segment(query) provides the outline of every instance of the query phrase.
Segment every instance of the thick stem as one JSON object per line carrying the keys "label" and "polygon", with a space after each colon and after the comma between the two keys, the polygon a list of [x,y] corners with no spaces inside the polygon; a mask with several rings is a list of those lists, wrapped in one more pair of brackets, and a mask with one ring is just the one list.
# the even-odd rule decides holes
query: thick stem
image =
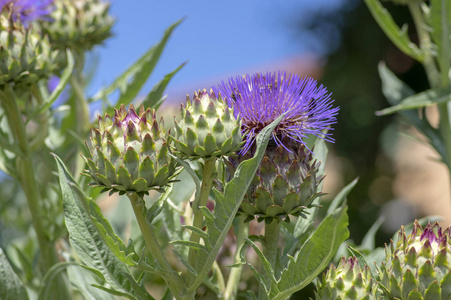
{"label": "thick stem", "polygon": [[[207,205],[209,195],[212,187],[213,179],[213,175],[215,171],[215,166],[216,158],[211,158],[206,160],[205,161],[203,171],[202,183],[198,201],[193,206],[193,211],[194,215],[193,226],[197,228],[202,229],[204,220],[202,211],[201,211],[200,207]],[[191,266],[195,266],[197,258],[194,250],[190,247],[189,256],[189,262]],[[200,239],[200,236],[194,232],[191,235],[190,241],[194,242],[199,243]]]}
{"label": "thick stem", "polygon": [[[425,68],[429,83],[432,88],[445,88],[449,87],[449,50],[444,53],[440,48],[438,52],[448,56],[444,59],[439,58],[440,72],[438,72],[436,64],[432,55],[431,48],[432,43],[428,32],[425,26],[426,24],[421,10],[420,3],[409,3],[409,9],[412,15],[417,31],[421,49],[425,55],[425,59],[423,63],[424,68]],[[439,131],[443,142],[446,149],[446,153],[443,159],[447,166],[449,174],[449,179],[451,184],[451,132],[450,113],[448,103],[438,104],[440,118]],[[446,39],[445,43],[449,48],[449,43]],[[448,39],[447,35],[445,38]]]}
{"label": "thick stem", "polygon": [[144,200],[139,196],[135,193],[128,193],[127,195],[129,198],[134,212],[143,237],[146,245],[152,256],[168,276],[167,278],[164,278],[166,281],[172,293],[176,299],[179,299],[182,292],[183,283],[180,277],[173,269],[170,265],[160,245],[152,227],[146,221],[146,209]]}
{"label": "thick stem", "polygon": [[[35,230],[40,250],[40,263],[41,269],[44,274],[55,264],[58,263],[58,258],[54,243],[46,233],[42,221],[45,217],[41,210],[43,205],[40,202],[38,186],[35,176],[35,172],[31,153],[27,138],[25,126],[23,119],[18,107],[14,93],[10,88],[6,88],[3,92],[1,102],[3,108],[11,131],[16,143],[20,150],[20,154],[18,155],[16,165],[19,182],[25,194],[32,221],[33,226]],[[59,277],[55,279],[55,283],[56,287],[52,293],[51,299],[71,299],[68,284],[65,277]]]}
{"label": "thick stem", "polygon": [[[244,265],[240,265],[240,266],[232,268],[231,269],[227,283],[222,299],[227,300],[234,300],[236,299],[242,271]],[[241,258],[240,255],[241,249],[245,242],[245,238],[247,237],[249,232],[249,228],[248,224],[244,223],[245,216],[239,216],[237,221],[236,234],[236,251],[234,257],[233,263],[237,264],[241,262]]]}
{"label": "thick stem", "polygon": [[[270,223],[265,223],[265,232],[263,248],[263,253],[273,269],[274,271],[276,262],[278,249],[279,233],[279,222],[275,220]],[[267,299],[267,296],[263,286],[260,286],[259,291],[258,299]],[[267,278],[266,272],[262,272],[264,277],[266,281],[269,281],[269,278]]]}
{"label": "thick stem", "polygon": [[[76,134],[84,140],[89,129],[90,125],[90,114],[88,102],[85,96],[83,71],[85,58],[83,53],[74,53],[76,58],[76,64],[74,70],[74,72],[69,79],[70,85],[76,96],[74,100],[75,113],[76,117],[75,130]],[[85,165],[83,160],[79,154],[82,150],[79,144],[77,143],[75,160],[74,164],[74,173],[77,179],[78,179]]]}

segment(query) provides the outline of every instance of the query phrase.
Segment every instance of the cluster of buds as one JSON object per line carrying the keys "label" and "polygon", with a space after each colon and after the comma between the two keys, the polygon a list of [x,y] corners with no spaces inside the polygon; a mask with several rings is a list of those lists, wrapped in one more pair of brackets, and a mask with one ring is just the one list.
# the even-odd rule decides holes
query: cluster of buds
{"label": "cluster of buds", "polygon": [[122,105],[119,110],[115,110],[115,115],[112,119],[108,114],[102,119],[99,115],[98,128],[92,128],[91,146],[87,146],[89,151],[89,157],[85,159],[89,169],[85,171],[85,175],[89,176],[95,181],[94,186],[101,186],[106,191],[123,193],[132,192],[147,194],[150,189],[160,190],[170,183],[177,174],[177,166],[175,160],[170,156],[167,135],[164,131],[161,120],[159,125],[156,120],[155,111],[141,107],[137,114],[132,104],[128,110]]}
{"label": "cluster of buds", "polygon": [[179,121],[175,120],[175,138],[174,136],[175,153],[182,157],[193,159],[226,156],[232,154],[239,149],[242,144],[242,138],[240,126],[240,119],[234,117],[233,112],[222,100],[219,94],[218,98],[211,90],[210,94],[205,90],[201,91],[195,92],[192,102],[187,95],[186,106],[181,105]]}
{"label": "cluster of buds", "polygon": [[[111,29],[114,23],[113,19],[109,14],[110,5],[109,2],[98,0],[54,0],[54,9],[50,16],[54,21],[42,24],[45,33],[48,35],[53,47],[60,49],[64,49],[68,48],[79,53],[89,50],[94,46],[100,44],[106,39],[111,36]],[[60,52],[64,54],[65,50]]]}
{"label": "cluster of buds", "polygon": [[415,221],[412,233],[408,237],[402,227],[396,245],[392,242],[386,246],[386,259],[379,269],[380,280],[380,284],[387,298],[394,299],[449,299],[451,295],[451,233],[449,227],[443,232],[438,223],[428,225],[423,229],[419,223]]}
{"label": "cluster of buds", "polygon": [[55,61],[58,52],[52,51],[47,38],[41,36],[39,32],[30,27],[26,28],[19,20],[14,21],[12,15],[0,14],[0,87],[2,90],[4,86],[9,85],[18,91],[27,90],[27,87],[35,84],[42,79],[48,78],[56,67]]}
{"label": "cluster of buds", "polygon": [[318,289],[315,295],[315,300],[343,300],[348,299],[363,300],[378,299],[379,296],[376,282],[372,280],[370,270],[368,266],[366,266],[362,269],[359,265],[358,260],[354,257],[352,257],[347,260],[344,258],[341,259],[337,267],[331,265],[327,272],[323,275],[321,280],[318,280]]}

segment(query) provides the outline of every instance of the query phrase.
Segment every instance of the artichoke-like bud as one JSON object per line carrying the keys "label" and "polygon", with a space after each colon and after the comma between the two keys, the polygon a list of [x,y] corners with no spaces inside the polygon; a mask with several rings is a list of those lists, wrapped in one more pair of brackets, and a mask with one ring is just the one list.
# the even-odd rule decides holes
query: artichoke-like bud
{"label": "artichoke-like bud", "polygon": [[392,241],[389,246],[386,246],[386,259],[379,269],[380,281],[380,287],[382,288],[387,299],[451,299],[451,260],[450,227],[443,232],[438,223],[431,225],[430,223],[423,229],[420,224],[416,221],[411,234],[407,236],[402,226],[396,246]]}
{"label": "artichoke-like bud", "polygon": [[234,117],[232,109],[225,104],[220,96],[217,98],[212,90],[209,95],[206,90],[200,91],[194,94],[192,103],[187,95],[186,108],[182,104],[180,111],[180,121],[175,120],[175,126],[176,136],[174,137],[175,153],[182,157],[195,158],[207,158],[224,156],[229,155],[236,151],[242,144],[242,139],[240,127],[240,119]]}
{"label": "artichoke-like bud", "polygon": [[336,268],[332,263],[330,267],[327,271],[317,283],[317,292],[315,292],[315,300],[345,300],[349,299],[356,300],[362,300],[379,299],[377,286],[377,282],[373,281],[371,277],[371,272],[368,266],[365,265],[363,269],[360,267],[357,259],[353,257],[347,259],[343,257]]}
{"label": "artichoke-like bud", "polygon": [[[42,24],[45,33],[48,35],[53,46],[58,49],[64,49],[68,48],[76,52],[81,53],[92,48],[96,45],[101,44],[106,39],[111,36],[111,29],[114,23],[114,19],[109,14],[110,5],[109,2],[98,0],[54,0],[53,4],[55,8],[50,15],[54,22],[46,22]],[[60,52],[64,54],[65,50]]]}
{"label": "artichoke-like bud", "polygon": [[[253,180],[244,198],[238,213],[248,217],[244,220],[247,222],[252,220],[256,217],[259,222],[263,220],[269,224],[275,219],[279,221],[290,221],[289,215],[305,217],[306,209],[312,206],[312,202],[318,197],[322,195],[318,188],[319,183],[323,180],[324,176],[318,176],[317,174],[320,163],[313,159],[313,153],[302,144],[291,143],[286,139],[282,142],[286,142],[290,149],[283,146],[269,145]],[[226,172],[228,172],[230,179],[239,163],[252,157],[253,147],[250,152],[242,156],[229,158]]]}
{"label": "artichoke-like bud", "polygon": [[55,67],[54,60],[56,57],[57,53],[51,50],[48,40],[30,26],[27,28],[18,20],[14,21],[12,16],[8,17],[3,13],[0,17],[0,90],[6,85],[10,85],[16,90],[22,92],[27,89],[27,87],[35,84],[42,79],[48,78],[52,73]]}
{"label": "artichoke-like bud", "polygon": [[89,169],[83,174],[89,176],[96,182],[91,185],[104,187],[104,191],[111,190],[110,195],[116,191],[121,194],[132,192],[147,194],[150,189],[158,190],[172,182],[178,171],[175,160],[169,154],[169,149],[166,139],[166,134],[163,130],[162,119],[158,125],[154,110],[149,109],[145,110],[142,105],[137,115],[132,104],[127,112],[123,104],[119,110],[115,110],[114,119],[107,115],[103,118],[99,116],[98,128],[92,128],[91,147],[87,145],[89,152],[89,157],[85,159]]}

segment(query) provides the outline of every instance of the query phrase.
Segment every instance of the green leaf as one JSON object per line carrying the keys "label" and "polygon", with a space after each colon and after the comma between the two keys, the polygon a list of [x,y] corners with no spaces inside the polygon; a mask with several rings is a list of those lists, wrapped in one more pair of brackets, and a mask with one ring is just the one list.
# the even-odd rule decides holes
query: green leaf
{"label": "green leaf", "polygon": [[45,103],[40,107],[38,109],[28,120],[28,121],[32,119],[42,112],[50,108],[52,104],[56,101],[64,90],[72,74],[74,67],[75,63],[74,58],[71,52],[67,48],[66,52],[67,60],[67,66],[63,72],[59,82],[57,86],[48,99],[45,99]]}
{"label": "green leaf", "polygon": [[28,295],[26,290],[23,284],[20,279],[17,275],[13,270],[10,264],[8,259],[2,249],[0,247],[0,299],[9,300],[24,299],[24,300],[28,299]]}
{"label": "green leaf", "polygon": [[358,246],[362,249],[368,250],[369,251],[373,251],[375,248],[375,236],[380,227],[383,223],[385,218],[381,215],[371,227],[365,235],[360,246]]}
{"label": "green leaf", "polygon": [[424,61],[424,55],[420,49],[409,39],[408,33],[407,26],[403,26],[403,28],[399,28],[389,13],[382,5],[378,0],[364,0],[373,16],[378,24],[384,32],[395,45],[404,53],[420,62]]}
{"label": "green leaf", "polygon": [[162,210],[164,204],[168,198],[170,193],[172,192],[172,189],[173,185],[169,185],[165,190],[160,196],[158,200],[154,203],[152,205],[147,211],[146,214],[146,221],[151,225],[155,218],[159,215]]}
{"label": "green leaf", "polygon": [[[169,27],[165,32],[163,37],[160,42],[149,50],[121,75],[108,87],[96,93],[92,100],[96,100],[100,99],[106,95],[109,95],[117,89],[120,89],[120,95],[116,106],[121,104],[128,105],[137,95],[149,77],[157,63],[167,42],[173,31],[181,22],[180,20]],[[111,114],[114,109],[110,108],[107,113]]]}
{"label": "green leaf", "polygon": [[41,288],[38,295],[38,300],[44,300],[49,299],[53,288],[54,288],[52,285],[53,281],[56,277],[60,275],[60,273],[70,266],[77,265],[75,262],[61,262],[52,266],[45,275],[42,281]]}
{"label": "green leaf", "polygon": [[[399,79],[388,69],[384,63],[380,63],[378,67],[379,72],[382,83],[382,91],[387,100],[391,105],[396,106],[404,99],[416,94],[410,87]],[[411,124],[414,126],[428,138],[429,142],[444,159],[446,158],[446,150],[439,132],[429,124],[427,118],[420,119],[417,111],[411,110],[402,110],[397,112]]]}
{"label": "green leaf", "polygon": [[347,206],[338,209],[324,219],[318,227],[306,241],[301,248],[289,262],[287,267],[282,273],[280,279],[277,283],[277,289],[271,289],[270,299],[275,300],[286,299],[309,284],[327,265],[342,242],[348,238],[349,234],[347,227],[348,223]]}
{"label": "green leaf", "polygon": [[[101,273],[105,281],[110,285],[112,290],[115,290],[122,295],[126,295],[130,299],[137,299],[137,294],[145,290],[143,286],[140,291],[134,287],[138,285],[133,279],[125,263],[119,259],[116,255],[120,256],[124,260],[130,262],[129,257],[122,249],[126,247],[115,239],[121,240],[112,233],[111,227],[101,214],[100,209],[92,200],[88,199],[69,173],[63,162],[55,155],[54,156],[58,166],[58,171],[63,199],[63,206],[65,217],[65,221],[69,234],[69,239],[72,247],[84,264],[90,269]],[[91,215],[92,211],[95,215]],[[103,238],[107,238],[106,242]]]}
{"label": "green leaf", "polygon": [[327,211],[327,215],[331,214],[346,201],[346,198],[358,182],[357,178],[343,188],[335,197],[332,201]]}
{"label": "green leaf", "polygon": [[[296,223],[293,234],[296,240],[300,238],[304,233],[311,229],[317,216],[319,211],[319,207],[315,206],[309,209],[310,214],[307,215],[306,218],[299,217]],[[328,149],[326,143],[323,139],[317,138],[315,144],[313,151],[316,159],[321,162],[317,176],[325,176],[325,169],[326,161],[328,153]],[[320,202],[320,197],[314,200],[313,204],[318,205]],[[323,182],[318,187],[318,191],[322,191]],[[296,247],[297,243],[293,246]]]}
{"label": "green leaf", "polygon": [[[277,293],[279,292],[277,286],[277,282],[275,278],[274,271],[270,263],[266,258],[262,252],[255,243],[251,240],[247,238],[245,238],[247,243],[251,245],[254,250],[259,258],[262,264],[263,268],[263,270],[266,274],[266,276],[262,276],[260,280],[264,287],[268,293],[271,289],[275,289]],[[259,272],[254,269],[253,268],[254,273],[257,273],[254,275],[258,276]],[[268,280],[269,278],[269,282],[264,280]]]}
{"label": "green leaf", "polygon": [[110,294],[92,286],[96,281],[97,283],[96,279],[90,271],[81,266],[77,264],[76,266],[69,266],[67,269],[67,273],[72,285],[75,289],[79,291],[85,300],[114,300],[115,298]]}
{"label": "green leaf", "polygon": [[165,90],[168,84],[174,75],[182,68],[186,65],[186,62],[180,65],[180,66],[170,73],[166,74],[164,78],[154,86],[150,93],[148,94],[142,103],[143,106],[147,108],[148,107],[152,108],[156,110],[158,109],[163,102],[165,98],[164,96],[163,98],[163,93]]}
{"label": "green leaf", "polygon": [[218,252],[231,226],[245,194],[258,168],[263,157],[269,140],[274,129],[285,115],[284,113],[273,122],[262,130],[256,139],[257,150],[253,158],[242,162],[238,167],[232,180],[224,186],[224,196],[214,189],[215,196],[216,200],[213,218],[205,218],[211,249],[207,255],[198,255],[198,261],[195,267],[198,275],[194,279],[193,283],[188,287],[187,294],[193,294],[206,278],[216,258]]}
{"label": "green leaf", "polygon": [[392,114],[399,111],[419,108],[429,106],[436,104],[443,103],[451,101],[451,88],[447,88],[445,89],[430,89],[412,96],[408,97],[403,100],[397,105],[392,106],[384,109],[375,113],[379,116],[385,115]]}

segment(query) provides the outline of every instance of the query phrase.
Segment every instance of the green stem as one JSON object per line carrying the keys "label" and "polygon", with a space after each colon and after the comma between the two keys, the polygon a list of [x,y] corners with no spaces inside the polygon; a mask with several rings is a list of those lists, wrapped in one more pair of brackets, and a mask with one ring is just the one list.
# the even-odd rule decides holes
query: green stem
{"label": "green stem", "polygon": [[[278,249],[279,233],[279,222],[275,220],[270,223],[265,223],[265,232],[263,248],[263,253],[273,269],[274,271],[276,262]],[[263,286],[260,286],[259,291],[258,299],[267,299],[267,296]],[[266,281],[270,281],[268,277],[267,279],[267,275],[264,275]],[[266,274],[266,271],[261,273]]]}
{"label": "green stem", "polygon": [[[424,68],[425,68],[429,83],[432,88],[445,88],[449,87],[449,57],[439,59],[440,69],[440,75],[439,73],[431,51],[432,44],[429,33],[425,27],[426,22],[425,21],[421,10],[420,3],[409,3],[409,9],[412,15],[417,31],[421,49],[425,55],[425,59],[423,63]],[[448,103],[440,103],[438,106],[440,116],[439,131],[446,149],[446,155],[443,159],[448,168],[449,176],[451,181],[451,132],[450,113]],[[443,45],[447,45],[449,49],[449,37],[446,35]],[[440,51],[441,49],[437,52],[443,55],[449,55],[449,51]]]}
{"label": "green stem", "polygon": [[[202,230],[204,222],[203,214],[200,207],[208,205],[207,204],[213,181],[213,175],[215,171],[215,166],[216,158],[209,158],[211,159],[206,159],[204,164],[202,182],[198,202],[193,204],[193,214],[194,212],[193,226]],[[189,258],[188,260],[191,266],[195,266],[197,258],[194,249],[190,248],[189,253]],[[191,235],[190,241],[197,243],[201,240],[199,235],[193,232]]]}
{"label": "green stem", "polygon": [[[242,271],[243,265],[240,264],[240,266],[231,268],[231,269],[223,296],[221,299],[228,300],[234,300],[236,299]],[[239,216],[237,221],[236,234],[236,251],[234,257],[233,263],[237,264],[241,262],[241,258],[240,255],[241,249],[245,242],[245,238],[247,237],[249,232],[249,228],[248,224],[244,223],[244,216]]]}
{"label": "green stem", "polygon": [[[58,263],[58,258],[54,243],[50,238],[45,231],[43,221],[45,215],[41,210],[43,205],[40,201],[38,186],[35,176],[35,172],[31,153],[22,116],[19,110],[14,93],[9,86],[3,91],[1,101],[11,132],[20,151],[17,157],[17,175],[20,184],[26,196],[27,204],[30,211],[33,226],[35,230],[40,250],[40,263],[41,269],[44,274],[55,264]],[[65,277],[58,277],[55,281],[56,287],[51,295],[51,299],[71,299],[68,284]]]}
{"label": "green stem", "polygon": [[184,284],[179,276],[170,265],[162,249],[154,232],[154,228],[146,222],[146,209],[144,199],[135,193],[128,193],[127,195],[129,198],[134,212],[143,237],[147,247],[150,252],[152,256],[157,262],[167,275],[166,281],[172,293],[177,300],[182,293],[182,291]]}
{"label": "green stem", "polygon": [[[70,84],[75,94],[74,104],[76,117],[75,130],[76,134],[84,140],[89,129],[90,125],[90,114],[88,102],[85,96],[84,85],[83,71],[84,65],[84,54],[76,55],[76,61],[75,70],[69,79]],[[83,160],[79,154],[82,150],[79,144],[77,142],[75,161],[74,173],[77,180],[83,170],[85,164]]]}

